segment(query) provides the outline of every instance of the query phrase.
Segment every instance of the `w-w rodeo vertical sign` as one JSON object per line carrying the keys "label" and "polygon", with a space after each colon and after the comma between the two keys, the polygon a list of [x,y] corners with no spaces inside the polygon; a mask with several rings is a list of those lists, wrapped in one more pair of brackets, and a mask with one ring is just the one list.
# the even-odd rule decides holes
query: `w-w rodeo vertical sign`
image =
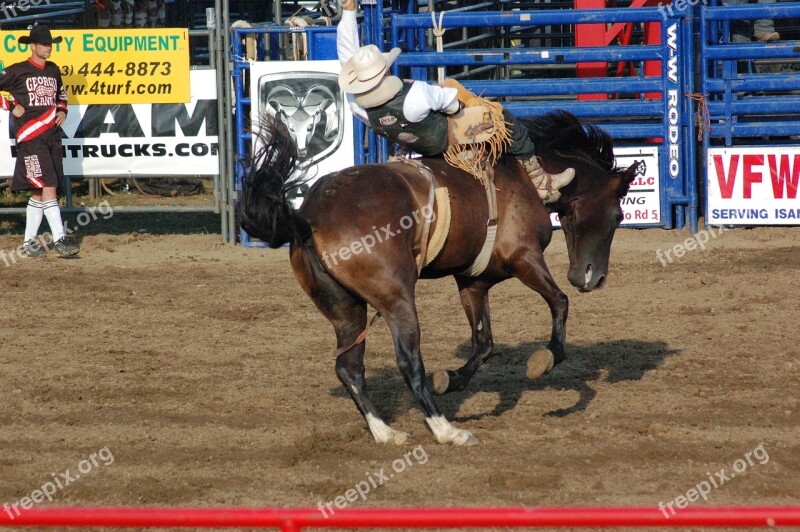
{"label": "w-w rodeo vertical sign", "polygon": [[[105,30],[75,30],[53,31],[54,35],[63,37],[62,42],[53,44],[51,60],[60,67],[63,82],[67,90],[68,100],[70,104],[83,104],[186,103],[190,99],[189,76],[189,53],[188,30],[179,28],[163,29]],[[29,46],[18,42],[20,36],[27,35],[28,31],[3,32],[0,59],[6,66],[26,60],[30,55]]]}

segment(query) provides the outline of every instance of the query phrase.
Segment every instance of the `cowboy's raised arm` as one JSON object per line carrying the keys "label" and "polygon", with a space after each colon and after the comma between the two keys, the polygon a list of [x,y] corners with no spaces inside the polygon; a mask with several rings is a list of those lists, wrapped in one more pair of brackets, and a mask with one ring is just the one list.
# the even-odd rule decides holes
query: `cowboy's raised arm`
{"label": "cowboy's raised arm", "polygon": [[341,64],[346,63],[360,46],[358,31],[358,26],[356,16],[356,0],[345,0],[342,4],[342,8],[341,19],[337,26],[337,54]]}

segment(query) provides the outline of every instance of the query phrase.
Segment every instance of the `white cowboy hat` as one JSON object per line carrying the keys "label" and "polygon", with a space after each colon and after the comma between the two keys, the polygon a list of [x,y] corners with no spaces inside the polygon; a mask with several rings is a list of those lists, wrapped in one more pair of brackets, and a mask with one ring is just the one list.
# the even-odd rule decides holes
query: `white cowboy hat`
{"label": "white cowboy hat", "polygon": [[343,66],[338,79],[339,85],[343,91],[353,94],[360,94],[377,87],[401,51],[399,48],[393,48],[389,53],[383,53],[374,45],[367,45],[358,49],[350,59]]}

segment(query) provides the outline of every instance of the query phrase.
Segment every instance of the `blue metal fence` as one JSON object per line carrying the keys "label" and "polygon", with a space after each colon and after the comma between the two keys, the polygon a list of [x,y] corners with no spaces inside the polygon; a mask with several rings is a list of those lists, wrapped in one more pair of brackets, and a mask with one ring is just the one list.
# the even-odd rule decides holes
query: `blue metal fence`
{"label": "blue metal fence", "polygon": [[[597,47],[528,48],[507,39],[505,48],[481,48],[446,46],[443,52],[437,52],[428,37],[434,26],[429,13],[419,14],[384,8],[383,2],[363,6],[362,40],[385,49],[395,45],[404,49],[394,65],[395,74],[408,78],[427,80],[440,66],[457,75],[468,89],[499,101],[518,116],[527,117],[562,108],[609,131],[617,145],[657,147],[659,157],[661,227],[698,227],[698,182],[707,187],[706,154],[710,147],[745,143],[798,144],[792,137],[800,137],[800,72],[769,72],[768,67],[782,61],[800,64],[796,41],[730,43],[731,21],[764,18],[782,19],[800,17],[800,1],[720,7],[688,2],[683,10],[655,8],[481,12],[447,11],[442,20],[443,29],[484,28],[514,36],[538,28],[584,24],[660,24],[662,44]],[[244,156],[250,136],[244,129],[245,108],[250,102],[241,78],[248,67],[246,61],[235,61],[237,155]],[[369,146],[368,152],[356,149],[356,163],[384,161],[389,152],[388,145],[358,124],[355,130],[355,146]],[[627,63],[635,66],[627,77],[575,78],[575,64],[588,62]],[[309,59],[330,59],[330,39],[324,51],[313,44],[334,37],[335,28],[309,27]],[[246,33],[274,34],[295,31],[285,27],[235,29],[235,47]],[[645,62],[660,61],[660,75],[645,77]],[[550,69],[546,78],[528,79],[524,72],[531,69]],[[609,100],[581,100],[578,95],[609,94]],[[234,50],[234,58],[243,55],[240,46]],[[477,76],[462,75],[466,72],[482,73]]]}
{"label": "blue metal fence", "polygon": [[[618,145],[658,146],[661,182],[661,227],[681,227],[687,222],[693,229],[697,223],[697,195],[695,173],[693,165],[694,153],[692,106],[684,94],[694,92],[690,58],[693,54],[691,18],[667,16],[657,8],[613,9],[598,10],[555,10],[466,13],[446,13],[441,22],[443,29],[486,26],[515,29],[557,25],[632,23],[659,22],[662,29],[661,44],[599,47],[563,47],[548,49],[531,49],[520,46],[503,49],[437,50],[429,48],[421,30],[433,29],[431,14],[392,14],[390,18],[390,44],[408,50],[399,56],[394,66],[396,75],[407,67],[415,79],[426,79],[431,68],[441,66],[475,67],[493,65],[511,69],[534,65],[575,65],[582,62],[633,63],[638,65],[637,74],[622,78],[575,78],[571,70],[559,70],[565,77],[533,79],[464,80],[464,86],[484,96],[503,100],[505,107],[520,117],[530,117],[556,109],[565,109],[602,127],[612,135]],[[660,77],[644,77],[644,61],[661,61]],[[578,94],[613,94],[613,100],[578,101]]]}
{"label": "blue metal fence", "polygon": [[791,93],[800,90],[800,72],[769,73],[765,71],[768,64],[776,64],[776,60],[783,60],[788,64],[800,60],[798,45],[796,41],[780,41],[769,43],[755,42],[739,43],[731,42],[730,21],[773,18],[774,19],[800,17],[800,2],[775,4],[757,4],[738,6],[700,6],[700,45],[701,91],[706,97],[711,125],[710,135],[705,137],[704,147],[708,147],[717,138],[729,147],[737,138],[770,136],[775,137],[800,135],[800,122],[797,111],[800,107],[800,93]]}

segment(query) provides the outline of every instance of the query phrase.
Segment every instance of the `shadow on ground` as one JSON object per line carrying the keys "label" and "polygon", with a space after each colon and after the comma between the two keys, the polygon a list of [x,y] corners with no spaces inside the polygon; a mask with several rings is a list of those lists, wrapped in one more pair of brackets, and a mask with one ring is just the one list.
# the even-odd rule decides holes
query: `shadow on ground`
{"label": "shadow on ground", "polygon": [[[546,347],[546,342],[528,342],[517,346],[495,345],[497,354],[487,361],[475,375],[466,390],[436,397],[447,418],[457,422],[462,422],[500,416],[515,407],[524,393],[552,388],[559,390],[573,390],[579,393],[578,401],[573,405],[548,412],[543,415],[561,417],[585,410],[597,395],[590,383],[601,380],[611,383],[640,380],[648,372],[662,366],[667,358],[681,352],[671,348],[664,342],[646,342],[630,339],[586,345],[567,345],[567,359],[548,374],[531,381],[526,376],[527,360],[535,351]],[[367,377],[367,386],[374,404],[386,422],[391,423],[399,416],[417,406],[398,369],[385,368]],[[482,392],[497,393],[501,399],[491,411],[468,416],[454,416],[460,406],[472,396]],[[468,358],[470,351],[469,344],[462,344],[456,351],[456,356]],[[331,390],[331,394],[343,398],[347,394],[341,386]],[[441,369],[457,369],[427,367],[429,372]]]}

